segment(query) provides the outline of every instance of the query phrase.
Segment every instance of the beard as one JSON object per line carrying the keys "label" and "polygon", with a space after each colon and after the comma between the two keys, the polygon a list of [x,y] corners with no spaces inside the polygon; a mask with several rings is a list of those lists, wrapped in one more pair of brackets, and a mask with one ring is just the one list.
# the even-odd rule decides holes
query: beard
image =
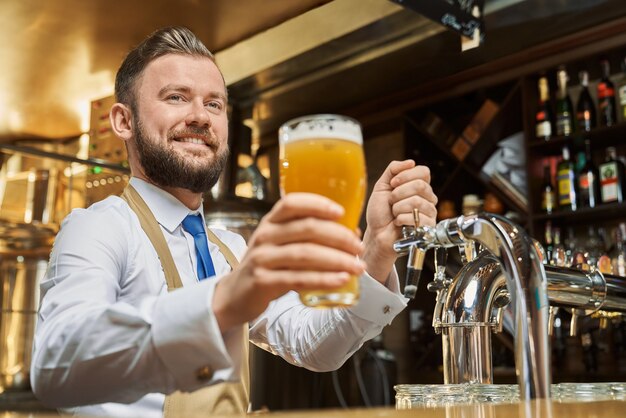
{"label": "beard", "polygon": [[[197,127],[189,127],[183,130],[172,131],[168,132],[167,141],[164,143],[148,136],[142,123],[138,118],[137,123],[137,130],[134,138],[140,162],[146,176],[159,187],[178,188],[183,188],[195,193],[201,193],[209,191],[217,182],[226,164],[229,153],[228,147],[220,150],[219,141],[212,135],[208,129]],[[189,158],[179,153],[170,143],[176,139],[189,135],[200,135],[212,139],[210,147],[213,151],[213,158]]]}

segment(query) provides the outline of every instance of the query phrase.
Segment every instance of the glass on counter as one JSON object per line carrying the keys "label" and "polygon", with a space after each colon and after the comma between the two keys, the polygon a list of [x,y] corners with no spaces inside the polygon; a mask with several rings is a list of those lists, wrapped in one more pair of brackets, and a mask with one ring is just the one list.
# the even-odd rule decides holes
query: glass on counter
{"label": "glass on counter", "polygon": [[[396,393],[396,409],[407,409],[424,407],[462,405],[471,404],[509,404],[519,402],[519,387],[515,384],[407,384],[394,386]],[[551,385],[551,396],[553,401],[561,403],[578,402],[586,402],[606,400],[626,400],[626,383],[612,382],[604,382],[600,383],[560,383]]]}
{"label": "glass on counter", "polygon": [[471,398],[467,391],[467,384],[434,384],[412,385],[409,384],[405,385],[398,385],[394,386],[396,393],[396,409],[410,409],[420,407],[426,407],[443,406],[467,404],[471,403]]}

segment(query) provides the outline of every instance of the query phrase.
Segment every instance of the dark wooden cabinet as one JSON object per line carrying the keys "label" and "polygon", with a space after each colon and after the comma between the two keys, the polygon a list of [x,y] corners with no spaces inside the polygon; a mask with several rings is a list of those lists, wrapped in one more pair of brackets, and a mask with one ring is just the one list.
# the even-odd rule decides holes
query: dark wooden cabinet
{"label": "dark wooden cabinet", "polygon": [[[520,82],[514,81],[472,92],[460,97],[433,104],[407,113],[405,119],[405,132],[408,157],[414,159],[417,163],[429,166],[431,170],[431,183],[440,200],[452,200],[460,215],[463,195],[472,194],[483,196],[488,192],[495,194],[503,203],[505,207],[520,213],[524,219],[529,209],[512,199],[500,188],[494,185],[489,176],[481,171],[484,165],[495,150],[500,140],[522,130],[521,108],[522,110]],[[477,135],[474,143],[468,143],[464,139],[464,132],[473,122],[475,116],[486,103],[493,103],[498,109]],[[468,147],[466,154],[459,154],[456,146],[459,142]]]}
{"label": "dark wooden cabinet", "polygon": [[[612,36],[606,42],[608,48],[604,49],[602,42],[595,42],[592,49],[587,44],[576,47],[549,60],[544,59],[545,66],[527,65],[533,72],[519,74],[508,81],[492,85],[485,85],[484,78],[476,81],[481,87],[458,96],[446,97],[442,100],[433,100],[405,113],[405,124],[404,128],[407,157],[429,166],[432,173],[432,186],[440,200],[453,200],[457,210],[460,214],[462,196],[470,193],[482,195],[488,192],[494,193],[504,204],[507,209],[517,212],[522,225],[536,238],[541,238],[545,221],[550,220],[565,226],[577,226],[599,222],[609,226],[626,220],[626,204],[601,204],[595,208],[585,208],[574,211],[558,210],[549,215],[541,211],[541,188],[544,164],[550,160],[555,164],[560,158],[562,147],[569,146],[573,160],[578,152],[584,151],[584,139],[590,139],[594,163],[598,166],[604,159],[605,148],[615,146],[619,156],[626,157],[626,120],[610,127],[598,127],[589,132],[577,132],[569,136],[554,136],[548,141],[536,138],[534,118],[537,107],[537,81],[540,74],[546,74],[550,80],[552,96],[555,90],[555,71],[558,65],[565,65],[570,75],[569,95],[576,106],[579,90],[577,74],[582,69],[589,71],[591,79],[590,89],[594,90],[600,75],[599,57],[608,57],[611,62],[615,84],[626,78],[618,64],[626,55],[626,39],[623,46],[616,46]],[[521,190],[527,200],[527,204],[521,204],[513,199],[487,175],[482,170],[488,159],[497,148],[497,142],[517,132],[523,133],[526,167],[527,191]],[[487,99],[498,104],[500,108],[462,160],[454,153],[454,143]]]}

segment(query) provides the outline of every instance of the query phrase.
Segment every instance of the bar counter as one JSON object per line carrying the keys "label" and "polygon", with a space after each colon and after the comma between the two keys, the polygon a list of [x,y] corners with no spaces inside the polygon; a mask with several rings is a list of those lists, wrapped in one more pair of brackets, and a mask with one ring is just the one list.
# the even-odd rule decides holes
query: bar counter
{"label": "bar counter", "polygon": [[[349,409],[342,410],[334,409],[272,412],[222,416],[213,416],[209,418],[225,418],[230,417],[249,418],[253,416],[262,416],[270,418],[311,418],[315,417],[334,418],[475,418],[494,418],[498,417],[515,418],[581,418],[585,417],[602,418],[620,418],[626,416],[626,401],[569,402],[565,403],[550,401],[539,400],[525,403],[503,404],[496,405],[487,403],[456,406],[433,407],[398,410],[391,408]],[[59,417],[59,415],[46,413],[10,412],[1,412],[0,418],[48,418]]]}

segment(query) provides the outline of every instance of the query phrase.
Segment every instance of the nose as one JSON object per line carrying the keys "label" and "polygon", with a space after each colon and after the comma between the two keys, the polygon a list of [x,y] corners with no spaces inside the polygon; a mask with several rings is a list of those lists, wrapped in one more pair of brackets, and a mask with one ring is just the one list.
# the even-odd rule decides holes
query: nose
{"label": "nose", "polygon": [[193,125],[207,128],[211,126],[211,122],[210,113],[206,108],[201,100],[194,100],[190,102],[190,106],[189,111],[186,117],[185,121],[187,125]]}

